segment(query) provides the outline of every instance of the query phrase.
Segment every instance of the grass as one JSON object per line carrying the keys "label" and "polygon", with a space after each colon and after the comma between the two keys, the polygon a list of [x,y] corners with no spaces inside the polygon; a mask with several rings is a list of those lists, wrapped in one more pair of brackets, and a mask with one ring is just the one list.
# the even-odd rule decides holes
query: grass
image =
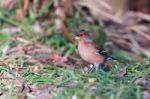
{"label": "grass", "polygon": [[[119,70],[124,67],[124,64],[117,63],[113,69],[114,70],[112,70],[108,72],[102,72],[104,71],[98,72],[88,73],[84,72],[82,68],[74,69],[66,69],[54,66],[48,65],[46,66],[37,73],[35,73],[29,70],[26,71],[21,78],[27,80],[25,81],[30,82],[33,84],[48,84],[55,87],[49,89],[55,99],[70,99],[73,97],[77,97],[77,99],[92,99],[98,97],[104,99],[142,99],[141,96],[142,87],[133,83],[134,80],[140,77],[144,77],[150,74],[150,67],[143,67],[147,65],[146,63],[140,64],[132,64],[127,67],[127,75],[121,78],[117,78],[116,76]],[[0,68],[1,73],[3,72],[8,74],[16,78],[16,75],[7,67]],[[6,87],[8,95],[10,98],[13,92],[13,89],[15,85],[9,85],[9,87]],[[1,90],[4,86],[8,86],[8,85],[1,81]],[[30,99],[29,97],[26,99]],[[149,62],[150,62],[150,61],[146,61]],[[3,83],[3,87],[2,86]]]}
{"label": "grass", "polygon": [[[118,52],[113,52],[113,56],[119,59],[118,63],[116,63],[114,67],[111,71],[105,72],[102,71],[90,73],[84,72],[83,68],[84,66],[79,67],[81,68],[73,68],[75,67],[70,65],[71,69],[67,68],[61,68],[56,66],[48,65],[44,65],[36,71],[31,69],[32,68],[40,67],[41,64],[29,65],[24,65],[24,58],[17,59],[12,57],[8,57],[8,59],[12,60],[15,64],[7,62],[7,59],[1,56],[0,61],[2,61],[4,64],[0,66],[0,75],[4,75],[9,78],[18,79],[22,79],[30,85],[43,85],[48,84],[49,86],[48,88],[44,88],[49,90],[54,99],[142,99],[141,93],[143,90],[143,86],[137,85],[133,83],[133,82],[140,77],[145,77],[150,75],[150,60],[146,59],[143,63],[135,62],[135,61],[127,65],[128,60],[133,61],[133,59],[123,53],[116,51]],[[34,32],[31,27],[37,17],[42,17],[42,13],[45,13],[44,9],[48,9],[47,5],[46,7],[41,10],[38,16],[34,15],[31,9],[28,17],[27,17],[21,22],[17,22],[13,20],[15,16],[14,12],[10,17],[10,11],[6,11],[4,10],[0,12],[0,22],[3,22],[5,27],[9,24],[21,28],[22,32],[21,35],[26,38],[30,39],[39,34]],[[57,31],[53,31],[55,26],[48,26],[48,23],[44,22],[44,28],[46,28],[46,31],[54,32],[54,35],[43,38],[34,42],[37,43],[42,43],[59,51],[66,55],[71,56],[75,54],[76,47],[72,44],[64,37],[59,33]],[[72,18],[68,19],[67,23],[66,23],[68,27],[74,31],[84,28],[91,31],[95,31],[95,32],[99,31],[99,27],[89,23],[85,22],[84,18],[80,16],[77,12]],[[6,91],[7,99],[12,99],[17,99],[17,96],[14,95],[16,89],[17,83],[10,82],[3,78],[0,82],[0,92]],[[1,46],[0,47],[0,52],[4,46],[9,45],[9,43],[7,43],[8,39],[13,38],[13,36],[5,34],[0,34],[0,38],[5,38],[0,40],[6,43],[3,43],[0,42]],[[116,76],[120,69],[125,68],[123,67],[127,67],[127,75],[121,78],[117,78]],[[103,36],[98,36],[98,39],[101,39],[100,43],[105,43],[107,35],[102,31]],[[18,74],[12,69],[13,67],[18,68],[25,68],[21,74]],[[27,94],[27,99],[33,99],[33,97]],[[48,4],[49,5],[53,4],[50,1]],[[124,60],[125,64],[120,61]],[[34,96],[36,94],[30,93]],[[102,33],[98,34],[99,35]]]}

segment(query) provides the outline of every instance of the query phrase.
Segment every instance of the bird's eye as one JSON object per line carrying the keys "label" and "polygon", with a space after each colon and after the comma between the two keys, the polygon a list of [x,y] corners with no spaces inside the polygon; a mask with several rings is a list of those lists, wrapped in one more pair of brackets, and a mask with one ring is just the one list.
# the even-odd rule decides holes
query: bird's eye
{"label": "bird's eye", "polygon": [[81,36],[83,36],[83,34],[78,35]]}

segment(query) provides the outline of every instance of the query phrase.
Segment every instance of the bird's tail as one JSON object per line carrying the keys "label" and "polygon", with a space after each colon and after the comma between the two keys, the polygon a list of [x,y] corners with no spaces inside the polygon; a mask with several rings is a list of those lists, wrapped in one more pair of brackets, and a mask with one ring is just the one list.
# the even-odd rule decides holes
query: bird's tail
{"label": "bird's tail", "polygon": [[107,55],[105,57],[105,61],[114,60],[115,60],[117,59],[111,56]]}
{"label": "bird's tail", "polygon": [[105,71],[107,71],[111,70],[114,65],[116,59],[114,57],[110,56],[105,56],[105,59],[103,63],[101,64],[99,64],[99,68]]}

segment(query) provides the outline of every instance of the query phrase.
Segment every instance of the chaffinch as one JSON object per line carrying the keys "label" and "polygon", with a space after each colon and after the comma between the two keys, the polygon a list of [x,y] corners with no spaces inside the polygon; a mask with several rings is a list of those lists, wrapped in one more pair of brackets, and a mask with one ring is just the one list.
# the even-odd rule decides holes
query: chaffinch
{"label": "chaffinch", "polygon": [[[92,69],[92,71],[96,69],[97,71],[97,69],[101,69],[106,70],[104,69],[109,69],[113,66],[110,66],[111,65],[113,65],[107,61],[110,60],[112,60],[112,57],[108,56],[104,50],[102,49],[98,49],[94,42],[93,41],[90,37],[88,33],[86,31],[82,30],[80,31],[76,34],[75,38],[77,41],[78,52],[79,52],[81,58],[85,61],[91,64],[90,66],[91,66],[90,72]],[[108,66],[104,66],[107,64],[107,65],[109,64],[109,66]]]}

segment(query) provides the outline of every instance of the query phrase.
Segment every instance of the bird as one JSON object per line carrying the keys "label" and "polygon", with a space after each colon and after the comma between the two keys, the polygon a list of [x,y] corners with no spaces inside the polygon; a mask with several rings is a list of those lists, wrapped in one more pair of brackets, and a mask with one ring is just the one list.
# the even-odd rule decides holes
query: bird
{"label": "bird", "polygon": [[[74,38],[76,39],[77,43],[77,47],[80,57],[85,61],[90,64],[90,68],[92,68],[88,71],[103,70],[110,70],[108,69],[112,68],[112,61],[114,58],[108,55],[107,55],[106,51],[102,48],[98,48],[96,44],[91,38],[88,32],[84,30],[81,30],[77,32]],[[109,66],[106,66],[107,65]]]}

